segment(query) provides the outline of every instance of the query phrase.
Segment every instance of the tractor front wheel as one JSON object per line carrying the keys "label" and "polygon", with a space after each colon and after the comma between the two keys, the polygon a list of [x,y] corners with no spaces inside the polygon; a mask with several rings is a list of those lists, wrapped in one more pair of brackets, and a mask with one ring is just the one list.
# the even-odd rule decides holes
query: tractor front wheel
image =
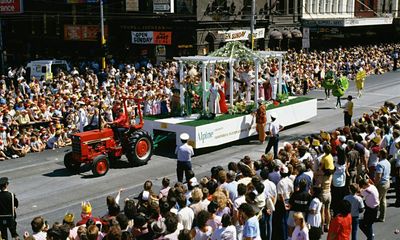
{"label": "tractor front wheel", "polygon": [[72,152],[68,152],[64,157],[64,164],[67,170],[74,172],[78,172],[80,170],[80,166],[81,164],[74,161],[72,157]]}
{"label": "tractor front wheel", "polygon": [[139,166],[147,164],[148,160],[151,158],[153,151],[153,142],[151,138],[147,132],[143,130],[140,130],[132,132],[130,136],[128,136],[127,143],[125,144],[126,148],[125,149],[126,155],[130,163],[134,166]]}
{"label": "tractor front wheel", "polygon": [[106,156],[104,155],[99,155],[101,156],[97,156],[93,161],[92,166],[92,172],[94,176],[102,176],[106,174],[108,172],[109,168],[109,162]]}

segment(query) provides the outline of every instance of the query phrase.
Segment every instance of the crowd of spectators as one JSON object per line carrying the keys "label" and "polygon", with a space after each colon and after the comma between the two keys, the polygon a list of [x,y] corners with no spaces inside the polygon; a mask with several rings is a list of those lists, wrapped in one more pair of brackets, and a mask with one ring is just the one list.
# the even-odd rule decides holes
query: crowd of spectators
{"label": "crowd of spectators", "polygon": [[[9,68],[8,75],[0,77],[0,160],[22,157],[31,152],[39,152],[45,149],[53,149],[71,144],[70,135],[76,132],[92,129],[98,125],[99,121],[102,125],[113,121],[114,111],[121,104],[121,96],[130,96],[146,99],[141,106],[145,115],[166,115],[172,112],[179,104],[180,98],[179,65],[175,62],[169,62],[154,67],[151,63],[134,65],[120,64],[117,68],[111,65],[97,74],[88,68],[79,69],[75,68],[70,72],[60,72],[54,75],[53,79],[36,79],[26,75],[26,70],[22,67],[15,69]],[[358,68],[362,66],[368,74],[379,74],[396,68],[393,64],[399,44],[384,44],[386,45],[331,49],[325,52],[312,51],[308,53],[302,52],[288,51],[283,66],[284,90],[290,94],[295,95],[305,93],[310,89],[319,87],[327,69],[346,74],[351,80]],[[234,78],[235,94],[235,101],[250,101],[254,92],[254,73],[253,66],[241,63],[235,66]],[[278,69],[275,60],[271,59],[262,65],[258,84],[261,98],[268,100],[277,98],[276,94]],[[185,69],[185,89],[187,81],[198,87],[201,77],[196,65],[188,65]],[[226,91],[228,82],[223,79],[230,74],[221,64],[215,68],[218,76],[218,82],[224,82],[222,87],[224,94],[229,95]],[[128,113],[133,121],[138,106],[132,101],[128,101]],[[200,106],[201,96],[193,91],[191,104],[195,107]],[[101,111],[101,118],[99,119],[99,111]]]}
{"label": "crowd of spectators", "polygon": [[278,158],[274,159],[272,153],[268,153],[255,160],[247,156],[238,162],[230,162],[227,167],[215,166],[208,177],[198,178],[191,171],[185,183],[178,182],[172,185],[169,178],[162,179],[162,189],[156,190],[153,186],[153,182],[149,180],[144,183],[143,189],[137,197],[124,200],[123,207],[120,203],[120,190],[116,197],[108,196],[106,200],[108,212],[102,217],[92,216],[92,207],[89,202],[82,202],[81,220],[70,213],[66,214],[62,222],[49,226],[43,217],[35,217],[31,222],[33,235],[25,234],[25,239],[34,240],[66,240],[88,240],[177,239],[181,240],[192,239],[239,239],[290,239],[294,240],[307,239],[319,239],[326,234],[328,239],[357,239],[358,228],[366,235],[367,239],[374,239],[373,226],[375,222],[385,222],[387,209],[386,193],[392,186],[396,194],[395,207],[400,207],[400,108],[391,102],[385,102],[381,108],[370,113],[365,113],[350,126],[340,127],[330,132],[323,131],[292,142],[285,142],[279,150]]}

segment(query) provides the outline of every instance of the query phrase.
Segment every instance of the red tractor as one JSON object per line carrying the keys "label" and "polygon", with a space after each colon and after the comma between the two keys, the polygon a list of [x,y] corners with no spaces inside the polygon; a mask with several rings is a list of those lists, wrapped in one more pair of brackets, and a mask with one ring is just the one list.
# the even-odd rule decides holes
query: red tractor
{"label": "red tractor", "polygon": [[115,139],[115,135],[113,129],[108,127],[104,128],[99,127],[98,129],[77,133],[72,136],[72,151],[67,153],[64,157],[64,164],[67,169],[71,171],[77,172],[82,164],[92,164],[92,171],[95,176],[100,176],[104,175],[108,172],[111,162],[119,160],[124,154],[132,166],[138,166],[146,164],[151,157],[153,152],[153,143],[152,139],[147,132],[142,129],[144,123],[140,106],[142,99],[125,98],[123,99],[124,113],[126,118],[130,120],[127,111],[126,100],[134,100],[138,106],[137,111],[140,118],[139,124],[131,124],[129,128],[123,133],[119,142]]}

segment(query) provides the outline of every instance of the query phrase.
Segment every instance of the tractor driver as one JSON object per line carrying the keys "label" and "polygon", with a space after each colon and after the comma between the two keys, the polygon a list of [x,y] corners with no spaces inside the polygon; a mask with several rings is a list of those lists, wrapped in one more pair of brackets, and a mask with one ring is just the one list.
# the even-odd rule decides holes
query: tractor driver
{"label": "tractor driver", "polygon": [[129,128],[129,120],[126,114],[124,114],[124,110],[125,109],[122,108],[118,109],[117,118],[112,122],[108,122],[108,124],[113,125],[112,128],[116,137],[116,140],[122,141],[123,135],[123,133],[127,131]]}

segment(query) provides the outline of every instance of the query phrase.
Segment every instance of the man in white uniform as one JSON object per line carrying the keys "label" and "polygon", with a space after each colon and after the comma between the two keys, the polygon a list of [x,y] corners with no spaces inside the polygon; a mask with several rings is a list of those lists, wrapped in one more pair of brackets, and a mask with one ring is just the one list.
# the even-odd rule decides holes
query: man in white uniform
{"label": "man in white uniform", "polygon": [[177,170],[176,168],[177,174],[178,182],[182,182],[183,180],[183,173],[185,172],[186,181],[188,182],[190,178],[189,177],[189,173],[192,169],[191,158],[194,154],[193,148],[187,143],[189,139],[189,135],[186,133],[181,133],[180,137],[182,144],[181,146],[177,146],[175,152],[177,155]]}

